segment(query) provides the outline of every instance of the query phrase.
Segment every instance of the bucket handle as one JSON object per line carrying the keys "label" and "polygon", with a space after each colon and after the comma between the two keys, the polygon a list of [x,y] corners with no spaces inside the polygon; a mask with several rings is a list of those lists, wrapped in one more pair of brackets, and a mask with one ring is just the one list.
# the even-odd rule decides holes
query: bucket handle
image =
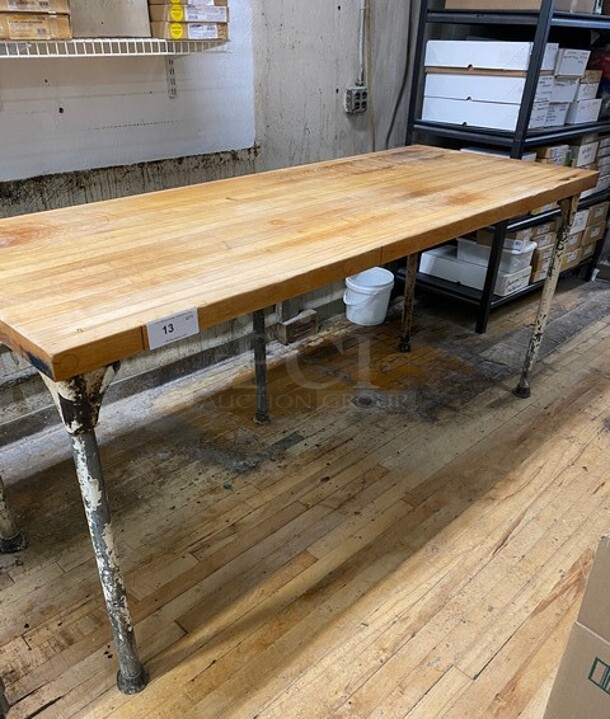
{"label": "bucket handle", "polygon": [[357,307],[359,307],[367,303],[368,299],[369,298],[366,298],[360,302],[356,302],[348,301],[348,295],[347,291],[345,291],[343,297],[343,301],[346,306]]}

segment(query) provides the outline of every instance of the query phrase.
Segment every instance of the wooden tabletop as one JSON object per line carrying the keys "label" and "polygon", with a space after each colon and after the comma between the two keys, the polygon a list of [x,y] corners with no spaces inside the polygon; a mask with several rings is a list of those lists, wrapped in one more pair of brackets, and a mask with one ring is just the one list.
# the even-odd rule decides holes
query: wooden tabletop
{"label": "wooden tabletop", "polygon": [[491,223],[523,214],[538,206],[577,194],[595,185],[597,172],[505,159],[420,146],[399,149],[19,217],[0,220],[0,340],[58,381],[148,349],[146,323],[197,307],[201,329],[324,285],[362,270],[432,246]]}

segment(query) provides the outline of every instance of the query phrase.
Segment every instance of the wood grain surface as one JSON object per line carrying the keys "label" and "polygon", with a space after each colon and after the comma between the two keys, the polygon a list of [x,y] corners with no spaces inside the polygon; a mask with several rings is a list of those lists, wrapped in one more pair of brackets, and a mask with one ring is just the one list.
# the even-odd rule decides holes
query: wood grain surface
{"label": "wood grain surface", "polygon": [[58,381],[148,349],[146,323],[196,307],[201,329],[335,281],[362,270],[444,242],[460,234],[576,194],[595,185],[597,172],[522,162],[422,146],[415,146],[14,218],[0,220],[0,340]]}

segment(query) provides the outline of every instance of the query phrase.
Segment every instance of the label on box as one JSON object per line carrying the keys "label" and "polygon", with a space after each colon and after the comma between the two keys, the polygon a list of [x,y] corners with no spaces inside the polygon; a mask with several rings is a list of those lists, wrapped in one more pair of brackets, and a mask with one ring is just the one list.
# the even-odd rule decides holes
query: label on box
{"label": "label on box", "polygon": [[546,124],[549,126],[559,126],[565,124],[567,114],[569,107],[569,102],[553,102],[549,104],[546,120]]}
{"label": "label on box", "polygon": [[155,21],[182,22],[201,22],[206,23],[223,22],[227,22],[228,18],[228,8],[221,6],[199,6],[188,4],[190,5],[155,6],[151,6],[151,18]]}
{"label": "label on box", "polygon": [[556,241],[557,237],[555,232],[550,232],[545,234],[536,236],[532,239],[537,243],[539,249],[545,248],[549,246],[554,246]]}
{"label": "label on box", "polygon": [[555,74],[561,76],[571,76],[580,77],[584,74],[590,54],[589,50],[574,49],[568,48],[560,48],[557,57],[555,69]]}
{"label": "label on box", "polygon": [[8,7],[10,10],[23,11],[39,10],[44,11],[49,9],[49,0],[8,0]]}
{"label": "label on box", "polygon": [[578,88],[576,93],[575,100],[578,101],[594,99],[597,97],[598,88],[598,84],[590,83],[585,84],[580,84]]}
{"label": "label on box", "polygon": [[579,79],[574,77],[556,77],[554,81],[554,85],[550,103],[569,103],[574,101],[579,83]]}
{"label": "label on box", "polygon": [[577,167],[583,167],[594,162],[597,156],[598,147],[599,145],[597,141],[586,145],[582,145],[579,147],[572,147],[572,166]]}
{"label": "label on box", "polygon": [[199,333],[199,327],[197,310],[193,309],[152,322],[146,324],[146,326],[149,348],[154,349],[186,338]]}

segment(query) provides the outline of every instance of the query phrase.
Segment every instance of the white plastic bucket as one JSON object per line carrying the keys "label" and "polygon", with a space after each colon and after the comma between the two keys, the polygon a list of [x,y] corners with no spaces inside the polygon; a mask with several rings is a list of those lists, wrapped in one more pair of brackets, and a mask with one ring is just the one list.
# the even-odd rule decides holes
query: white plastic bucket
{"label": "white plastic bucket", "polygon": [[370,326],[382,324],[386,317],[391,293],[394,283],[393,273],[381,267],[374,267],[345,279],[347,289],[343,299],[346,306],[346,316],[348,320],[355,324],[363,326]]}

